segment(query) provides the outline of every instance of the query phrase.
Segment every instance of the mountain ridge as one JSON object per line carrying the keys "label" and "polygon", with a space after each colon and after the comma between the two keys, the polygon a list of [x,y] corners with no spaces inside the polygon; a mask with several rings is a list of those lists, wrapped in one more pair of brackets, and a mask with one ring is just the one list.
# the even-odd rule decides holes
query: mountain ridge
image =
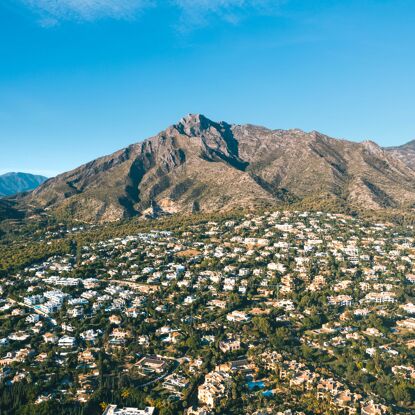
{"label": "mountain ridge", "polygon": [[274,130],[249,124],[241,125],[213,121],[200,114],[189,114],[160,133],[106,156],[101,157],[47,181],[29,194],[17,197],[18,207],[30,206],[39,210],[55,212],[88,222],[107,222],[135,216],[152,216],[185,212],[229,210],[241,207],[274,206],[283,203],[296,203],[313,198],[330,198],[352,209],[371,209],[378,210],[392,208],[412,209],[415,204],[415,170],[402,154],[404,150],[383,148],[371,141],[357,142],[332,138],[316,131],[306,132],[298,129]]}
{"label": "mountain ridge", "polygon": [[394,146],[385,148],[406,164],[413,169],[415,169],[415,139],[410,141],[399,146]]}

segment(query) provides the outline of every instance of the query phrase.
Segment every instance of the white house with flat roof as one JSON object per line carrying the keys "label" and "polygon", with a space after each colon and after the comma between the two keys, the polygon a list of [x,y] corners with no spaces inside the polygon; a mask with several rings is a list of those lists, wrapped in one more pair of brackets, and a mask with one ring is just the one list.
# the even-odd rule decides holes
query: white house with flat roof
{"label": "white house with flat roof", "polygon": [[146,407],[145,409],[141,409],[130,407],[122,408],[118,408],[117,405],[108,405],[103,414],[104,415],[153,415],[156,408],[152,407]]}

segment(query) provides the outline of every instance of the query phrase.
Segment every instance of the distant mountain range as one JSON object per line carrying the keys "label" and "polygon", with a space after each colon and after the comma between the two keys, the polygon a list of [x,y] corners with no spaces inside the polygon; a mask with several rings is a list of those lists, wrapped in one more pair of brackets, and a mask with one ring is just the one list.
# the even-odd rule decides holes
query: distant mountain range
{"label": "distant mountain range", "polygon": [[357,210],[366,209],[379,210],[392,208],[412,210],[415,205],[415,146],[413,142],[400,147],[382,148],[372,141],[356,142],[332,138],[315,131],[309,132],[298,130],[274,130],[252,125],[235,125],[210,120],[202,115],[189,115],[155,136],[90,162],[76,169],[48,180],[30,193],[17,197],[12,201],[19,209],[55,212],[75,219],[92,222],[105,222],[138,215],[144,216],[178,212],[221,211],[240,207],[277,206],[284,204],[295,204],[301,206],[317,206],[321,203]]}
{"label": "distant mountain range", "polygon": [[22,192],[30,191],[34,189],[47,180],[47,178],[43,176],[26,173],[17,172],[11,172],[1,175],[0,176],[0,196],[7,196],[16,194]]}

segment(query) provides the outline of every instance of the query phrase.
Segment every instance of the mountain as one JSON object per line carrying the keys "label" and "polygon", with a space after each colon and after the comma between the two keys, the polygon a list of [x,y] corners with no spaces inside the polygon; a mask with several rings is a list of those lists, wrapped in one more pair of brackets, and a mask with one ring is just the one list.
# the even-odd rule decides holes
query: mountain
{"label": "mountain", "polygon": [[407,165],[411,168],[415,170],[415,140],[413,140],[409,142],[400,146],[386,148],[386,150],[401,160]]}
{"label": "mountain", "polygon": [[329,137],[316,131],[306,132],[299,130],[274,130],[252,125],[232,125],[225,122],[214,122],[201,115],[189,115],[155,136],[93,161],[47,181],[30,193],[17,198],[18,207],[45,209],[80,220],[105,222],[133,216],[165,213],[226,210],[239,207],[270,206],[286,203],[308,203],[315,200],[326,200],[353,209],[413,208],[415,201],[415,172],[397,154],[370,141],[358,143]]}
{"label": "mountain", "polygon": [[4,196],[13,195],[17,193],[23,192],[30,191],[34,189],[47,180],[47,178],[43,176],[26,173],[20,173],[12,172],[0,175],[0,196]]}

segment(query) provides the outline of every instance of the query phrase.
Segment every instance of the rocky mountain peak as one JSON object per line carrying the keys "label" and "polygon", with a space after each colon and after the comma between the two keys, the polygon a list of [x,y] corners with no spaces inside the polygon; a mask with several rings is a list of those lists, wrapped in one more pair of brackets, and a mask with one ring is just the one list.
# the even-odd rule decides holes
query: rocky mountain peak
{"label": "rocky mountain peak", "polygon": [[180,120],[177,124],[173,125],[173,128],[177,130],[181,134],[192,136],[200,136],[203,132],[208,130],[212,127],[217,128],[218,124],[212,121],[203,115],[201,114],[188,114]]}
{"label": "rocky mountain peak", "polygon": [[361,142],[363,143],[362,144],[365,148],[370,149],[376,149],[380,148],[380,146],[372,140],[365,140]]}
{"label": "rocky mountain peak", "polygon": [[180,123],[184,124],[185,125],[199,125],[203,123],[212,123],[212,121],[210,120],[202,114],[194,114],[190,113],[180,119]]}
{"label": "rocky mountain peak", "polygon": [[371,140],[366,140],[362,142],[363,149],[364,148],[367,152],[367,153],[371,154],[375,156],[381,157],[383,154],[383,150],[378,144]]}

